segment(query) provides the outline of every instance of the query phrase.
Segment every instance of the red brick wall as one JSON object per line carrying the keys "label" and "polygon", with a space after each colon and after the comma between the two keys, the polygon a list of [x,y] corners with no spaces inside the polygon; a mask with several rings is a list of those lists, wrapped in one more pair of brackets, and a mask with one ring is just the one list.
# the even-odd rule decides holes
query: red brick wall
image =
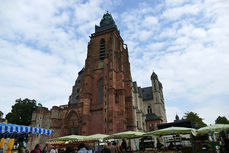
{"label": "red brick wall", "polygon": [[[162,121],[160,120],[156,120],[152,121],[147,121],[146,124],[146,129],[148,133],[150,130],[150,125],[153,126],[156,124],[157,124],[157,125],[162,123]],[[155,128],[155,130],[156,130],[156,129]]]}
{"label": "red brick wall", "polygon": [[[83,102],[83,119],[85,124],[82,125],[82,131],[85,135],[97,133],[105,133],[110,134],[122,131],[128,130],[132,130],[133,124],[132,100],[131,93],[131,77],[127,51],[123,47],[123,41],[118,32],[114,30],[108,30],[99,34],[92,35],[91,40],[88,46],[88,53],[87,58],[85,64],[85,70],[84,75],[82,79],[80,93],[80,101]],[[109,56],[103,60],[103,68],[98,68],[99,61],[100,41],[102,38],[105,39],[105,53]],[[103,103],[99,105],[98,102],[98,81],[102,78],[104,79],[103,98]],[[118,96],[118,100],[115,101],[116,94]]]}

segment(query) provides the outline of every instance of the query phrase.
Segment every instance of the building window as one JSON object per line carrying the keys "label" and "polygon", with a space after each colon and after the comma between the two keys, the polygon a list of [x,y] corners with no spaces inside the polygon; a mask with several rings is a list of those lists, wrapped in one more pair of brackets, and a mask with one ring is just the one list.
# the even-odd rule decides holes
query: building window
{"label": "building window", "polygon": [[104,90],[103,86],[104,88],[104,83],[103,79],[100,79],[98,82],[98,104],[102,104],[103,102],[103,88]]}
{"label": "building window", "polygon": [[74,134],[77,135],[78,135],[78,128],[76,128],[78,127],[74,128]]}
{"label": "building window", "polygon": [[156,83],[154,79],[154,90],[158,90],[156,88]]}
{"label": "building window", "polygon": [[117,93],[115,93],[115,103],[118,103],[119,101],[119,97]]}
{"label": "building window", "polygon": [[105,40],[103,39],[101,39],[100,43],[100,47],[99,58],[101,61],[104,60],[105,56]]}
{"label": "building window", "polygon": [[151,106],[148,106],[147,110],[148,114],[152,114],[152,111]]}
{"label": "building window", "polygon": [[68,130],[68,135],[71,135],[72,133],[72,129],[70,127]]}

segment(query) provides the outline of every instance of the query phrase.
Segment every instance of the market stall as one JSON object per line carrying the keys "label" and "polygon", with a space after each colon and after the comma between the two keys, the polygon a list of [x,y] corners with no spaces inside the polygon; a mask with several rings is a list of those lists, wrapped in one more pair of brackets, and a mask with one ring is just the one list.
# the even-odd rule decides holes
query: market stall
{"label": "market stall", "polygon": [[14,144],[15,139],[19,138],[20,137],[25,137],[29,134],[44,134],[49,135],[53,134],[53,130],[41,128],[29,126],[22,125],[10,124],[4,123],[0,123],[0,140],[1,138],[0,144],[0,148],[2,148],[1,150],[3,150],[3,145],[4,145],[6,139],[10,139],[8,141],[8,145],[7,152],[10,153],[11,153],[11,150]]}
{"label": "market stall", "polygon": [[[163,144],[159,142],[157,142],[157,148],[160,149],[161,149],[160,145],[159,144],[165,148],[163,149],[172,150],[181,150],[181,148],[183,152],[190,152],[190,150],[194,150],[194,148],[192,148],[193,136],[196,136],[196,130],[192,128],[178,127],[171,127],[159,130],[158,130],[144,134],[146,136],[154,135],[160,137],[164,136],[163,137]],[[188,143],[189,145],[189,147],[185,147],[183,146],[187,146]],[[156,140],[159,141],[159,139]],[[186,151],[187,150],[189,151]]]}
{"label": "market stall", "polygon": [[213,151],[225,150],[229,151],[229,124],[214,124],[216,125],[212,125],[204,127],[203,127],[197,130],[197,137],[195,138],[196,146],[197,146],[196,148],[197,152],[199,150],[204,150],[202,149]]}
{"label": "market stall", "polygon": [[[144,132],[130,131],[124,131],[126,132],[121,132],[113,134],[103,139],[123,139],[123,141],[125,141],[124,139],[128,139],[127,149],[128,151],[139,150],[139,139],[136,139],[141,137],[145,134]],[[120,143],[122,143],[121,140]]]}
{"label": "market stall", "polygon": [[103,140],[104,138],[109,136],[110,135],[102,134],[94,134],[92,135],[86,136],[76,135],[72,135],[50,139],[49,140],[46,144],[50,144],[56,147],[57,148],[61,149],[62,148],[66,148],[70,146],[71,147],[76,149],[78,145],[82,142],[84,142],[89,147],[90,145],[90,148],[94,148],[94,149],[99,146],[99,140]]}

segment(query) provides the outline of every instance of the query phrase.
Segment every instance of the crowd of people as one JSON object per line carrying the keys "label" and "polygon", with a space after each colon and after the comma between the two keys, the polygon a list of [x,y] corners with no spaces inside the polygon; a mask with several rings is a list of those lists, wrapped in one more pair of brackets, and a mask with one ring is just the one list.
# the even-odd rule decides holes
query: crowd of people
{"label": "crowd of people", "polygon": [[[32,149],[31,153],[98,153],[96,152],[103,153],[122,153],[127,151],[127,144],[125,140],[123,138],[121,145],[115,141],[111,142],[104,143],[104,145],[103,146],[99,146],[96,148],[91,147],[87,146],[83,143],[81,143],[77,146],[74,149],[72,146],[68,146],[63,150],[64,149],[60,150],[50,145],[45,145],[45,146],[42,150],[41,144],[37,144],[33,150]],[[30,153],[27,150],[23,152],[19,151],[19,153]]]}

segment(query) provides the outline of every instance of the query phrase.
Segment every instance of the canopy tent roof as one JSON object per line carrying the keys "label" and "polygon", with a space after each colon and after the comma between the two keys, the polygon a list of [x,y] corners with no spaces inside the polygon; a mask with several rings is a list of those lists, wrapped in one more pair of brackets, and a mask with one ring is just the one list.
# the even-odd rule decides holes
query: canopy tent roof
{"label": "canopy tent roof", "polygon": [[144,134],[146,133],[142,132],[130,131],[126,131],[124,132],[116,133],[109,136],[103,139],[120,139],[127,138],[131,139],[132,138],[136,138],[140,137]]}
{"label": "canopy tent roof", "polygon": [[31,133],[36,134],[44,134],[49,135],[53,134],[53,130],[41,128],[29,126],[22,125],[10,124],[4,123],[0,123],[0,137],[8,138],[10,138],[8,137],[13,138],[24,135]]}
{"label": "canopy tent roof", "polygon": [[90,140],[88,141],[95,140],[100,140],[105,138],[109,136],[110,135],[102,134],[94,134],[92,135],[86,136],[85,140]]}
{"label": "canopy tent roof", "polygon": [[201,135],[213,132],[217,132],[226,131],[224,130],[229,131],[229,124],[214,124],[216,125],[212,125],[205,127],[201,128],[197,130],[197,134]]}
{"label": "canopy tent roof", "polygon": [[98,140],[103,139],[108,136],[110,135],[102,134],[95,134],[93,135],[86,136],[76,135],[69,135],[67,136],[54,138],[49,140],[49,141],[53,142],[51,141],[70,141],[68,140],[75,141],[94,141]]}
{"label": "canopy tent roof", "polygon": [[76,141],[80,141],[85,140],[83,139],[87,136],[73,135],[69,135],[67,136],[59,137],[51,139],[48,140],[51,141],[70,141],[68,140]]}
{"label": "canopy tent roof", "polygon": [[196,130],[192,128],[176,127],[168,127],[170,128],[160,129],[162,130],[158,130],[151,132],[147,132],[149,133],[144,134],[145,136],[156,135],[161,136],[166,135],[181,134],[191,134],[196,135]]}

